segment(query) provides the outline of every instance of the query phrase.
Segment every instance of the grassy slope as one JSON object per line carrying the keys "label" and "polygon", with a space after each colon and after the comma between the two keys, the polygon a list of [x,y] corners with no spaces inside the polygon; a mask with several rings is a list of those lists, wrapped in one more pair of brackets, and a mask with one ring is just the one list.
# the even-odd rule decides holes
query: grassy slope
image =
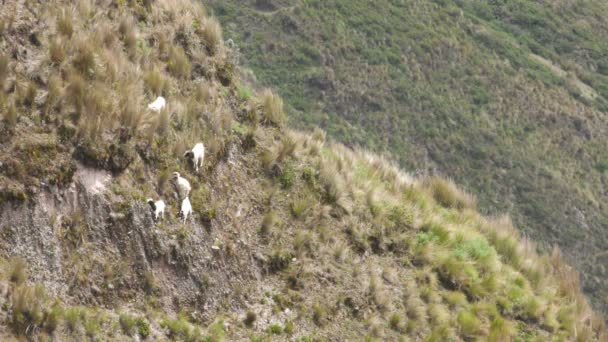
{"label": "grassy slope", "polygon": [[[595,316],[581,293],[576,272],[562,262],[558,251],[539,257],[532,243],[521,237],[508,218],[485,218],[475,211],[475,198],[440,178],[413,178],[378,156],[326,142],[322,130],[306,135],[283,127],[283,101],[269,92],[249,93],[235,75],[234,51],[224,46],[218,25],[189,1],[158,0],[148,8],[138,3],[98,6],[85,0],[72,7],[66,0],[45,5],[23,1],[11,2],[9,11],[0,11],[2,26],[0,73],[2,84],[2,162],[0,185],[3,210],[29,210],[46,190],[41,182],[63,186],[71,182],[78,162],[113,172],[112,185],[88,205],[107,202],[110,208],[91,211],[108,217],[87,217],[87,211],[59,212],[35,221],[38,226],[1,226],[0,252],[5,259],[0,264],[0,339],[17,337],[71,339],[126,339],[131,336],[192,341],[298,339],[302,341],[347,339],[414,340],[568,340],[605,340],[603,321]],[[167,221],[149,230],[144,198],[160,194],[172,208],[177,207],[165,178],[175,168],[193,181],[194,222],[183,226],[171,211]],[[58,273],[44,273],[45,255],[14,255],[49,228],[53,232],[42,245],[52,245],[60,251]],[[195,175],[180,157],[186,147],[202,139],[209,148],[204,173]],[[156,116],[141,110],[160,93],[168,97],[169,109]],[[59,294],[54,298],[33,280],[47,284]],[[148,269],[141,270],[142,249]]]}
{"label": "grassy slope", "polygon": [[[603,1],[497,1],[482,5],[473,1],[316,0],[243,2],[210,0],[210,4],[226,28],[226,36],[234,38],[250,66],[263,84],[276,87],[291,107],[290,120],[297,127],[319,125],[340,141],[359,145],[394,156],[407,169],[448,175],[469,188],[478,196],[482,210],[492,213],[508,211],[522,230],[547,247],[558,243],[583,274],[585,288],[596,306],[605,311],[608,286],[604,252],[608,243],[608,196],[607,147],[608,46],[604,38],[608,30],[605,19],[608,7]],[[272,4],[259,9],[255,3]]]}

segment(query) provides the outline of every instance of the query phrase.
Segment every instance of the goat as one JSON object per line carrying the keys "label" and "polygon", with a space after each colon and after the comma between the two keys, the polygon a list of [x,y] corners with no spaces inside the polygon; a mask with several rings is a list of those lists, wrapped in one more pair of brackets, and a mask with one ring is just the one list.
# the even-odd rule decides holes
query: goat
{"label": "goat", "polygon": [[160,96],[156,98],[156,100],[148,105],[148,109],[157,113],[162,111],[166,105],[166,100],[161,96]]}
{"label": "goat", "polygon": [[197,173],[199,171],[199,167],[202,167],[204,159],[205,153],[205,148],[203,144],[204,143],[197,143],[191,150],[184,153],[184,157],[185,157],[192,161],[194,167]]}
{"label": "goat", "polygon": [[185,224],[187,220],[188,216],[192,214],[192,207],[190,201],[188,197],[186,197],[182,202],[181,206],[180,215],[181,215],[183,219],[183,223]]}
{"label": "goat", "polygon": [[173,172],[173,179],[175,183],[177,193],[180,200],[182,200],[188,197],[191,189],[190,183],[177,172]]}
{"label": "goat", "polygon": [[162,200],[155,201],[151,198],[147,200],[147,202],[150,206],[153,212],[154,216],[154,220],[158,222],[159,218],[164,219],[165,202]]}

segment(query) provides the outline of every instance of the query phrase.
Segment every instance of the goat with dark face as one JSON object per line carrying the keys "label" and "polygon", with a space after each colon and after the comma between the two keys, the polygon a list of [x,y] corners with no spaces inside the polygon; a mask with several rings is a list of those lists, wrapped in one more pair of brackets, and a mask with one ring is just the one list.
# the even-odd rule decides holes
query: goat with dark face
{"label": "goat with dark face", "polygon": [[150,206],[154,216],[154,220],[157,221],[160,219],[164,219],[165,204],[163,200],[154,201],[154,200],[150,198],[147,201]]}
{"label": "goat with dark face", "polygon": [[191,150],[184,153],[184,157],[185,157],[190,160],[193,164],[193,166],[198,173],[199,169],[203,164],[205,153],[205,148],[203,144],[204,143],[197,143]]}

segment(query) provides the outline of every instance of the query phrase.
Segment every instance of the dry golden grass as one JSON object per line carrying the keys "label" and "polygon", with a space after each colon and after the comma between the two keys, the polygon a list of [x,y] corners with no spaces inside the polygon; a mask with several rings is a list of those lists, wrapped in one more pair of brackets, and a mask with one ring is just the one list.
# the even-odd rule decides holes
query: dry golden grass
{"label": "dry golden grass", "polygon": [[459,209],[459,210],[475,208],[476,200],[473,195],[466,192],[459,188],[451,181],[437,177],[429,177],[424,180],[424,183],[438,203],[445,207]]}
{"label": "dry golden grass", "polygon": [[170,50],[169,59],[167,65],[168,69],[174,77],[178,78],[185,79],[190,77],[191,67],[189,60],[181,46],[175,46]]}
{"label": "dry golden grass", "polygon": [[217,54],[223,46],[223,36],[221,27],[217,19],[213,17],[208,17],[201,24],[199,29],[197,29],[197,33],[201,36],[209,52],[213,55]]}
{"label": "dry golden grass", "polygon": [[277,95],[273,93],[269,88],[263,91],[261,98],[261,103],[263,114],[263,122],[267,124],[272,124],[282,128],[285,123],[285,116],[283,106],[283,100]]}

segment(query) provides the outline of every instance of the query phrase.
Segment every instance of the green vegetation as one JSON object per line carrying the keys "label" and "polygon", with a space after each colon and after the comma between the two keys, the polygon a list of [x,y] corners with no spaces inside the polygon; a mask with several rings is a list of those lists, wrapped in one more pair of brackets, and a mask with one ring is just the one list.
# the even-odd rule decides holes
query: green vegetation
{"label": "green vegetation", "polygon": [[[608,109],[608,26],[599,13],[608,13],[608,5],[605,1],[526,0],[494,1],[448,0],[427,1],[357,0],[269,0],[244,3],[234,0],[210,0],[210,9],[225,25],[224,35],[237,43],[244,58],[263,86],[272,86],[284,99],[290,122],[298,128],[323,127],[331,137],[350,145],[359,145],[376,152],[389,154],[407,169],[449,176],[475,194],[480,209],[491,214],[509,212],[516,223],[547,252],[557,243],[582,273],[584,286],[596,307],[607,312],[608,270],[597,265],[606,263],[608,204],[605,147],[608,143],[605,113]],[[464,202],[451,202],[449,184],[439,180],[433,195],[443,197],[444,205],[465,205],[470,197],[464,193]]]}

